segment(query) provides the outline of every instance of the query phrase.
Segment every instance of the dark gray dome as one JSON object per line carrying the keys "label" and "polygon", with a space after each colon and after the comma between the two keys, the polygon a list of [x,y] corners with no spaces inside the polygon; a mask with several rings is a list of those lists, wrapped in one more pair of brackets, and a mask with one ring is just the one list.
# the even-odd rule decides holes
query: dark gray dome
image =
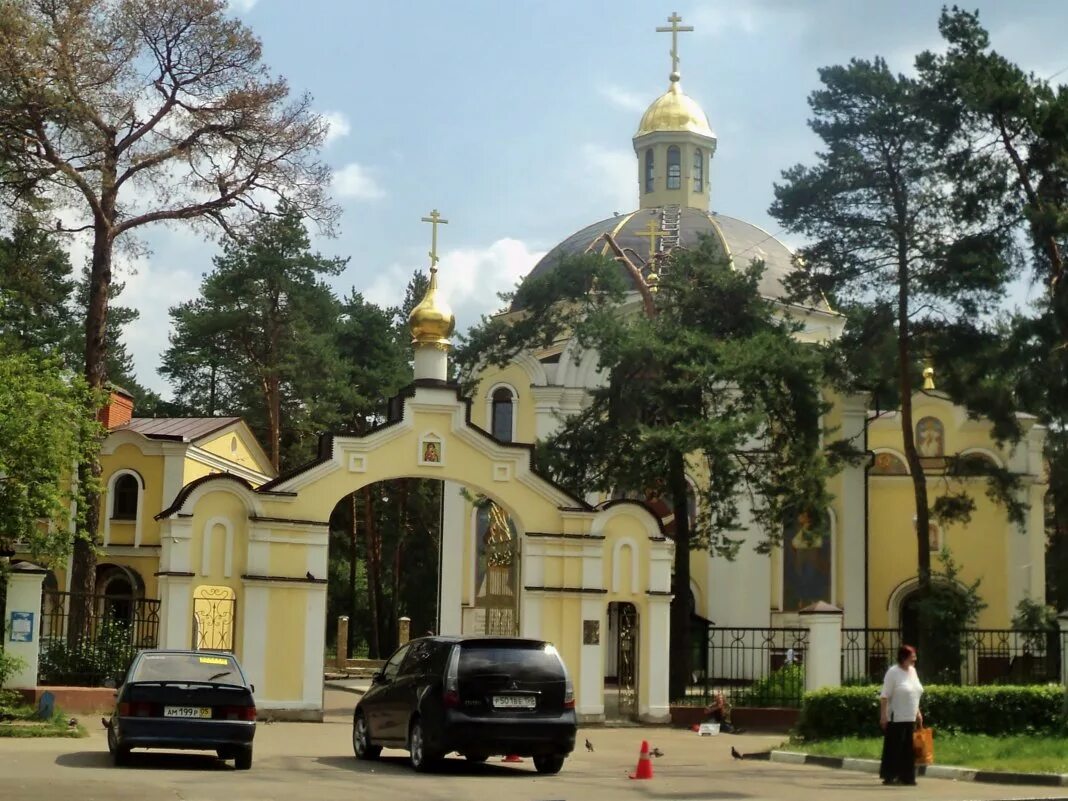
{"label": "dark gray dome", "polygon": [[[696,247],[702,235],[709,236],[736,265],[745,266],[755,259],[763,260],[766,268],[761,280],[760,292],[768,298],[783,298],[786,293],[782,281],[795,267],[792,253],[787,247],[761,228],[732,217],[691,208],[681,208],[679,212],[679,246]],[[554,269],[564,257],[590,251],[610,255],[609,246],[599,237],[609,232],[620,247],[644,260],[649,248],[648,238],[637,235],[647,229],[650,218],[660,220],[665,209],[658,207],[636,211],[597,222],[575,233],[550,250],[529,273],[528,278],[543,275]],[[627,281],[631,281],[630,274],[622,268]]]}

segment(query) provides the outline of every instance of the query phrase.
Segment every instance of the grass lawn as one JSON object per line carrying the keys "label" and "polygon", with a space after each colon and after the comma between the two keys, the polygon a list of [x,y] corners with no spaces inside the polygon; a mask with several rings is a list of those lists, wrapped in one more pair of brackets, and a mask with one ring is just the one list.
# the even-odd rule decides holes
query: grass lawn
{"label": "grass lawn", "polygon": [[[1016,736],[998,737],[964,734],[940,736],[936,729],[934,741],[935,764],[989,770],[1021,772],[1068,773],[1068,738],[1047,736]],[[842,739],[786,744],[783,748],[828,756],[879,759],[881,754],[882,738],[842,738]]]}
{"label": "grass lawn", "polygon": [[69,725],[70,718],[60,710],[56,710],[51,720],[39,720],[34,708],[21,704],[21,699],[15,694],[0,690],[0,738],[9,737],[25,738],[46,737],[80,738],[88,735],[87,729],[79,723],[74,726]]}

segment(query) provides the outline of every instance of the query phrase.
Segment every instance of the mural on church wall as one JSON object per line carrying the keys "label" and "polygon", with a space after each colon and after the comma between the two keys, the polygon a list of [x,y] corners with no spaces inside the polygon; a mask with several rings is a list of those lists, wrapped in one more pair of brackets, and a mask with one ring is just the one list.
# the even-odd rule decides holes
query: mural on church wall
{"label": "mural on church wall", "polygon": [[875,455],[870,474],[878,476],[900,476],[907,475],[908,471],[905,463],[901,458],[894,454],[889,452],[878,452]]}
{"label": "mural on church wall", "polygon": [[916,423],[916,447],[921,457],[930,459],[942,457],[945,451],[944,434],[944,426],[938,418],[932,417],[923,417]]}
{"label": "mural on church wall", "polygon": [[832,585],[832,561],[830,528],[828,523],[823,526],[826,533],[821,533],[812,528],[806,516],[802,516],[798,521],[786,529],[782,545],[783,559],[783,611],[796,611],[819,601],[834,602],[831,597]]}
{"label": "mural on church wall", "polygon": [[[674,534],[675,525],[674,514],[674,506],[671,496],[666,493],[660,493],[654,489],[650,489],[643,493],[635,491],[613,493],[613,499],[639,500],[647,504],[651,510],[661,521],[665,534],[671,538]],[[687,505],[689,516],[690,530],[693,531],[697,521],[697,505],[696,496],[693,485],[687,480]]]}
{"label": "mural on church wall", "polygon": [[514,524],[500,506],[488,500],[478,510],[476,517],[476,562],[475,633],[513,636],[518,634],[519,568],[518,537]]}

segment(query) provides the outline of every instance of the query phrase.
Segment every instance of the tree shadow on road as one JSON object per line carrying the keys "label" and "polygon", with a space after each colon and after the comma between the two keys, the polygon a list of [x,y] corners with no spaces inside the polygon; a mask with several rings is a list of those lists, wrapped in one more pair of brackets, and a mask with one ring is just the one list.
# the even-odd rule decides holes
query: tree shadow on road
{"label": "tree shadow on road", "polygon": [[131,752],[128,764],[122,767],[115,767],[110,753],[103,751],[82,751],[58,755],[55,761],[61,767],[88,769],[128,770],[149,769],[212,771],[234,771],[233,766],[211,755],[167,752]]}
{"label": "tree shadow on road", "polygon": [[462,758],[445,758],[431,774],[417,774],[410,766],[406,757],[398,756],[388,756],[375,760],[358,760],[350,756],[327,756],[315,759],[317,763],[357,773],[388,775],[426,776],[431,779],[436,775],[472,776],[513,777],[519,778],[535,776],[532,760],[526,759],[521,763],[510,763],[506,765],[496,762],[475,763]]}

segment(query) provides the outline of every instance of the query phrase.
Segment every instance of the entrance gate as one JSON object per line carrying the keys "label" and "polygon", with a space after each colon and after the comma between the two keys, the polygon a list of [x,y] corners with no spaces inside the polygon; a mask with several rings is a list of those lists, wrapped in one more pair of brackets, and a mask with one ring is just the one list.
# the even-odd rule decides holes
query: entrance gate
{"label": "entrance gate", "polygon": [[193,595],[193,646],[194,650],[234,651],[234,634],[236,618],[236,594],[231,588],[223,586],[199,586]]}

